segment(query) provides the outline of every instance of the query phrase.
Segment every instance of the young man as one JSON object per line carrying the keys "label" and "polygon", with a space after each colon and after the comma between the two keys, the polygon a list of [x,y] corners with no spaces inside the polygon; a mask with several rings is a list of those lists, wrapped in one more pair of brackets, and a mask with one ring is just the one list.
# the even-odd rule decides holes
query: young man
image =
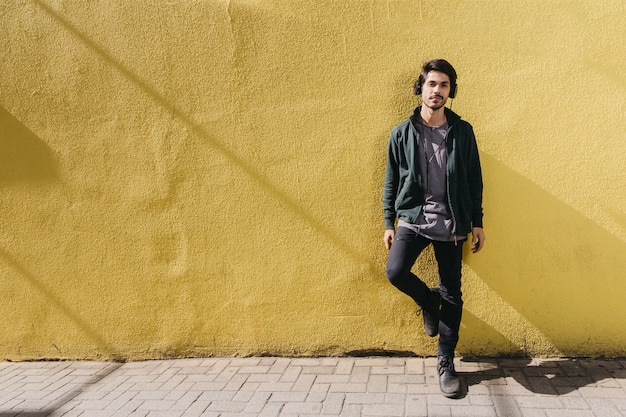
{"label": "young man", "polygon": [[[386,273],[390,283],[409,296],[421,307],[426,334],[433,337],[439,334],[438,353],[438,368],[442,393],[448,397],[458,397],[462,390],[453,364],[454,352],[457,344],[462,312],[461,271],[463,245],[471,231],[472,252],[477,253],[482,249],[485,239],[482,221],[482,174],[477,146],[472,126],[444,106],[449,98],[454,98],[456,91],[456,71],[446,60],[437,59],[425,63],[414,87],[415,94],[422,97],[422,105],[417,107],[410,118],[392,129],[389,141],[386,171],[383,192],[383,203],[385,226],[384,243],[389,252]],[[439,288],[430,288],[410,270],[422,251],[432,243],[439,272]]]}

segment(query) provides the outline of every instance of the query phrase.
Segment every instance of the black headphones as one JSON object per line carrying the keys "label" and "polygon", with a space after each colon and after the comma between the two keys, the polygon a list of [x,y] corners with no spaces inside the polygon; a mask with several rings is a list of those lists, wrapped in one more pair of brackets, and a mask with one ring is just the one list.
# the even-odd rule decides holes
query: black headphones
{"label": "black headphones", "polygon": [[[414,85],[414,94],[417,96],[422,94],[422,90],[423,78],[421,74],[418,79],[416,81]],[[457,87],[457,86],[456,82],[455,82],[451,84],[449,98],[455,98]]]}

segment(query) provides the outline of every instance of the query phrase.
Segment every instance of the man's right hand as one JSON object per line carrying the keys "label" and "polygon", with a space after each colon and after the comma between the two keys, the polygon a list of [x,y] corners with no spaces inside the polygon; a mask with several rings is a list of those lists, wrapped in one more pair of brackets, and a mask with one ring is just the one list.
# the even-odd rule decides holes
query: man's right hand
{"label": "man's right hand", "polygon": [[393,229],[388,229],[390,230],[385,230],[384,239],[385,246],[387,250],[390,250],[395,234],[395,230]]}

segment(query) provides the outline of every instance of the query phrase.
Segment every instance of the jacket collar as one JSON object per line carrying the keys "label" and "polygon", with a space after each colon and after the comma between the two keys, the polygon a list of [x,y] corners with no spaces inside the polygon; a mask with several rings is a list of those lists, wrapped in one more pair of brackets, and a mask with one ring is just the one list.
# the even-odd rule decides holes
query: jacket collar
{"label": "jacket collar", "polygon": [[[445,106],[444,111],[447,121],[449,127],[451,127],[462,118],[457,114]],[[421,107],[423,106],[419,106],[414,109],[413,113],[410,117],[411,122],[415,126],[419,125],[421,117],[420,118]]]}

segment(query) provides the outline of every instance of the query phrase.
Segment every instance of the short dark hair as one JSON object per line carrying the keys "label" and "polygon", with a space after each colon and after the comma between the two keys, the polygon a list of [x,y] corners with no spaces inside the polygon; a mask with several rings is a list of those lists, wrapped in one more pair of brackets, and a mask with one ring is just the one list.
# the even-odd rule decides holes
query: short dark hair
{"label": "short dark hair", "polygon": [[419,76],[414,85],[414,92],[416,96],[421,94],[423,84],[429,72],[434,71],[441,72],[449,76],[450,81],[450,97],[454,98],[456,90],[456,85],[457,75],[455,70],[449,62],[443,59],[434,59],[425,63]]}

